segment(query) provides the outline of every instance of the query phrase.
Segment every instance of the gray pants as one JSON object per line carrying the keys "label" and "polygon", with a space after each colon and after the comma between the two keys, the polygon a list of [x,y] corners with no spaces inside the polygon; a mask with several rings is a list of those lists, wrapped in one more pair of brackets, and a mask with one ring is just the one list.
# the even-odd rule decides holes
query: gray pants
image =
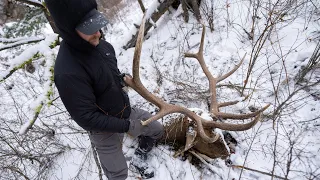
{"label": "gray pants", "polygon": [[[89,136],[91,141],[94,145],[97,151],[100,161],[102,167],[105,174],[109,180],[123,180],[127,178],[128,174],[128,169],[126,161],[124,155],[122,151],[122,143],[124,135],[123,133],[96,132],[91,132]],[[140,135],[148,136],[154,139],[158,139],[162,137],[163,133],[163,127],[160,122],[155,121],[151,123],[146,126],[141,125],[140,121],[147,119],[151,117],[150,113],[141,109],[133,108],[132,109],[129,119],[130,119],[130,128],[128,133],[136,137]]]}

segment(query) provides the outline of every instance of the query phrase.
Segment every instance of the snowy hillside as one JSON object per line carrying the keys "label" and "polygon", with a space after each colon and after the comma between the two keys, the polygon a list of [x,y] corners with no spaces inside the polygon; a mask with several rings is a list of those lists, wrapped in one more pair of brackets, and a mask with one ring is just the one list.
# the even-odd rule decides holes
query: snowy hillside
{"label": "snowy hillside", "polygon": [[[208,0],[201,3],[201,15],[206,28],[204,47],[204,59],[213,76],[219,76],[231,70],[241,59],[246,54],[244,61],[240,68],[226,80],[220,83],[217,91],[219,102],[245,99],[239,94],[245,85],[244,92],[249,98],[235,105],[224,108],[222,112],[230,112],[238,114],[249,113],[251,108],[261,108],[270,102],[271,106],[263,113],[262,119],[252,129],[241,132],[230,132],[238,143],[234,151],[227,160],[219,159],[212,159],[206,163],[192,164],[183,157],[173,158],[174,151],[169,145],[160,145],[151,151],[150,163],[157,169],[154,179],[172,180],[197,179],[296,179],[320,179],[320,96],[320,78],[319,49],[317,63],[300,81],[301,73],[315,55],[315,49],[319,48],[320,32],[320,2],[314,1],[259,0],[261,1]],[[74,123],[62,104],[56,89],[53,89],[51,101],[45,99],[50,83],[50,69],[59,47],[47,48],[56,38],[48,24],[42,30],[42,35],[47,38],[39,43],[0,51],[0,75],[2,80],[15,64],[31,58],[35,50],[45,54],[32,61],[36,71],[32,74],[21,68],[0,84],[0,116],[1,122],[0,135],[1,139],[0,160],[4,163],[0,167],[0,179],[99,179],[99,174],[87,133]],[[190,108],[198,108],[208,112],[208,80],[195,59],[183,57],[185,52],[198,52],[202,31],[202,27],[190,12],[189,23],[184,23],[181,6],[176,10],[171,8],[156,23],[156,28],[152,28],[147,35],[142,48],[140,71],[142,82],[147,89],[168,102]],[[143,15],[137,2],[128,1],[127,6],[117,12],[111,23],[104,29],[105,39],[113,45],[116,51],[119,69],[125,73],[131,73],[134,48],[126,50],[122,48],[136,31],[133,23],[140,24]],[[131,105],[156,113],[156,108],[131,89],[129,92]],[[44,104],[33,128],[25,135],[19,135],[22,126],[32,118],[39,104]],[[138,142],[125,136],[123,151],[128,160],[128,166]],[[157,7],[158,1],[143,1],[149,12]],[[138,179],[139,175],[130,167],[129,179]],[[214,31],[210,31],[208,17],[210,13],[213,18]],[[177,114],[159,120],[164,124]],[[247,121],[228,121],[241,124]],[[4,35],[4,31],[0,29],[0,39]],[[0,48],[7,44],[0,41]]]}

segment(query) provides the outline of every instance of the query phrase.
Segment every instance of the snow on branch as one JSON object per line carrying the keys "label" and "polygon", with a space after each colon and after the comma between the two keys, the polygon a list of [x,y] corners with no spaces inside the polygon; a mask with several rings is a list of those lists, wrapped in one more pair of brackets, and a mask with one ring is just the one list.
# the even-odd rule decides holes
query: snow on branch
{"label": "snow on branch", "polygon": [[0,42],[3,43],[13,43],[18,41],[22,41],[28,39],[36,39],[39,37],[34,37],[36,36],[32,37],[25,37],[11,38],[0,38]]}
{"label": "snow on branch", "polygon": [[12,39],[0,38],[0,42],[5,43],[9,43],[11,44],[7,44],[0,46],[0,51],[11,48],[25,44],[33,43],[41,41],[45,39],[44,37],[31,37],[29,38],[16,38]]}
{"label": "snow on branch", "polygon": [[43,104],[39,105],[35,111],[35,114],[32,120],[29,121],[22,125],[19,131],[19,134],[22,135],[27,133],[28,131],[33,125],[38,117],[43,106]]}
{"label": "snow on branch", "polygon": [[36,0],[17,0],[17,1],[31,5],[38,7],[44,8],[42,7],[44,7],[42,3]]}
{"label": "snow on branch", "polygon": [[51,51],[47,51],[43,53],[45,60],[46,60],[44,76],[44,89],[41,95],[39,95],[35,101],[30,105],[30,108],[34,110],[34,114],[33,118],[29,121],[26,122],[20,129],[19,134],[22,135],[27,133],[28,131],[33,125],[37,119],[41,111],[45,104],[50,105],[52,102],[51,98],[53,93],[53,84],[54,80],[53,78],[54,74],[53,70],[55,57],[53,52]]}
{"label": "snow on branch", "polygon": [[43,93],[39,96],[37,98],[30,106],[34,111],[34,115],[32,119],[21,126],[19,133],[21,135],[26,134],[36,121],[41,111],[44,106],[44,104],[51,105],[52,101],[51,99],[53,92],[53,87],[54,78],[53,80],[54,74],[53,70],[54,64],[54,59],[55,59],[53,54],[50,50],[50,53],[48,53],[44,54],[46,60],[44,76],[44,80],[45,80]]}
{"label": "snow on branch", "polygon": [[41,111],[45,104],[46,104],[50,105],[52,102],[51,98],[53,93],[53,87],[54,78],[53,80],[54,74],[53,70],[55,58],[54,53],[50,48],[54,48],[53,43],[56,45],[55,41],[47,41],[50,42],[54,42],[46,44],[46,48],[39,52],[43,55],[45,59],[45,63],[44,68],[45,66],[44,74],[43,79],[44,77],[44,89],[41,95],[39,95],[35,101],[30,105],[30,108],[34,110],[34,114],[33,118],[29,121],[28,121],[20,128],[19,135],[26,134],[28,131],[33,125],[37,119]]}
{"label": "snow on branch", "polygon": [[[167,7],[171,4],[172,4],[173,0],[154,0],[150,6],[145,10],[144,15],[146,19],[145,30],[145,35],[152,27],[157,28],[156,23],[162,15],[163,14],[167,11]],[[130,40],[127,41],[126,45],[123,46],[124,49],[127,49],[135,46],[136,41],[138,33],[138,29],[136,26],[136,28],[131,30],[130,35],[128,34],[130,36]],[[141,24],[141,20],[140,22],[137,24]]]}
{"label": "snow on branch", "polygon": [[[18,56],[9,62],[9,67],[6,71],[0,72],[0,83],[9,77],[13,74],[13,73],[19,69],[24,68],[25,65],[32,63],[33,60],[43,56],[45,60],[44,68],[44,77],[43,75],[44,83],[44,89],[41,95],[39,95],[35,101],[31,104],[30,108],[34,110],[34,115],[32,119],[26,122],[20,129],[19,134],[26,134],[33,125],[37,119],[45,103],[46,104],[50,104],[51,100],[51,97],[53,93],[53,69],[55,57],[52,49],[57,45],[58,40],[57,35],[54,34],[46,36],[45,40],[27,49]],[[0,39],[0,40],[5,41],[7,39]],[[17,41],[21,41],[21,39],[16,39]]]}
{"label": "snow on branch", "polygon": [[[7,72],[9,73],[6,73],[6,70],[4,73],[0,72],[0,83],[7,79],[8,78],[16,71],[19,69],[21,69],[25,67],[27,65],[31,64],[33,60],[37,59],[41,56],[40,55],[37,51],[32,57],[18,65],[14,67],[8,72],[8,69]],[[1,78],[2,74],[7,74],[2,76],[4,77],[2,77]]]}
{"label": "snow on branch", "polygon": [[153,1],[153,3],[147,8],[146,13],[146,20],[150,19],[153,13],[158,11],[158,9],[161,3],[163,3],[163,1]]}
{"label": "snow on branch", "polygon": [[57,35],[52,35],[47,37],[46,38],[46,39],[38,44],[35,45],[29,48],[23,52],[18,56],[14,58],[15,59],[9,61],[9,67],[7,70],[0,72],[0,82],[4,81],[6,79],[12,75],[16,70],[23,68],[27,64],[32,63],[32,60],[36,59],[42,52],[50,51],[50,47],[52,43],[54,43],[57,39]]}

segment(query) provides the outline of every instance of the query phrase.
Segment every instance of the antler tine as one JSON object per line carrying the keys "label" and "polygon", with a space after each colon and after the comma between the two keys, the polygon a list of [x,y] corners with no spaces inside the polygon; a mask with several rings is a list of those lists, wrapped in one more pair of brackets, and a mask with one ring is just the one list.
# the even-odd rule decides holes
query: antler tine
{"label": "antler tine", "polygon": [[255,117],[251,122],[244,124],[238,124],[224,123],[213,121],[203,121],[202,123],[204,127],[220,128],[221,129],[229,131],[243,131],[247,130],[251,128],[260,120],[261,114],[261,113],[256,116]]}
{"label": "antler tine", "polygon": [[197,59],[203,71],[208,79],[209,83],[209,87],[211,96],[211,108],[210,112],[214,114],[218,113],[218,106],[217,102],[216,89],[217,79],[213,77],[213,76],[206,65],[203,55],[204,40],[205,34],[205,27],[203,23],[202,25],[203,31],[202,31],[200,47],[199,46],[199,50],[196,54],[192,53],[185,53],[185,57],[189,57]]}
{"label": "antler tine", "polygon": [[133,64],[132,69],[133,75],[133,79],[136,84],[142,84],[140,80],[140,75],[139,71],[140,67],[140,61],[142,45],[143,40],[144,36],[144,30],[146,18],[146,14],[144,14],[139,30],[138,35],[136,42],[135,50],[134,51]]}
{"label": "antler tine", "polygon": [[[166,115],[171,114],[169,113],[173,113],[176,112],[172,110],[175,108],[169,108],[164,109],[160,109],[159,113],[158,111],[157,114],[146,120],[141,122],[142,125],[146,125],[163,117]],[[171,104],[167,104],[170,106],[171,106]]]}
{"label": "antler tine", "polygon": [[203,54],[204,40],[206,29],[205,31],[205,26],[202,22],[202,29],[203,29],[202,33],[200,46],[199,51],[198,53],[201,54]]}
{"label": "antler tine", "polygon": [[132,70],[133,78],[129,78],[127,77],[124,79],[126,83],[136,91],[147,100],[154,104],[160,108],[164,108],[165,102],[161,99],[151,94],[143,85],[140,79],[139,71],[140,67],[140,61],[141,51],[144,34],[144,30],[146,18],[145,15],[144,15],[141,23],[137,39],[136,43],[135,52],[134,50],[133,65]]}
{"label": "antler tine", "polygon": [[199,49],[197,53],[185,53],[185,57],[195,58],[198,59],[199,62],[199,56],[203,55],[204,40],[205,32],[205,26],[206,25],[202,24],[202,29],[203,29],[201,37],[200,45]]}
{"label": "antler tine", "polygon": [[229,72],[222,76],[217,78],[217,82],[219,82],[225,79],[235,72],[241,65],[243,62],[247,53],[245,53],[245,54],[239,63]]}
{"label": "antler tine", "polygon": [[241,120],[251,118],[256,116],[266,110],[270,105],[271,104],[267,104],[266,106],[262,108],[255,112],[247,114],[237,114],[225,113],[219,112],[216,114],[214,115],[220,118],[231,119],[239,119]]}
{"label": "antler tine", "polygon": [[220,103],[218,104],[218,108],[223,107],[229,106],[232,105],[236,104],[240,101],[236,100],[238,101],[233,101]]}

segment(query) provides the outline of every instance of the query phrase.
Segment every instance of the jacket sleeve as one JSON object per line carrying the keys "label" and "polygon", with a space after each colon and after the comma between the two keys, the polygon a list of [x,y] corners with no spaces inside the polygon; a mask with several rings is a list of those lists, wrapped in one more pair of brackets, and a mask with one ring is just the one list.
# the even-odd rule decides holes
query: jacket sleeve
{"label": "jacket sleeve", "polygon": [[63,103],[73,119],[74,119],[79,126],[88,131],[103,131],[123,133],[128,131],[130,123],[129,120],[120,119],[116,117],[106,115],[100,111],[96,105],[96,98],[93,91],[92,87],[87,79],[85,78],[74,75],[64,75],[55,75],[55,83],[58,90]]}

